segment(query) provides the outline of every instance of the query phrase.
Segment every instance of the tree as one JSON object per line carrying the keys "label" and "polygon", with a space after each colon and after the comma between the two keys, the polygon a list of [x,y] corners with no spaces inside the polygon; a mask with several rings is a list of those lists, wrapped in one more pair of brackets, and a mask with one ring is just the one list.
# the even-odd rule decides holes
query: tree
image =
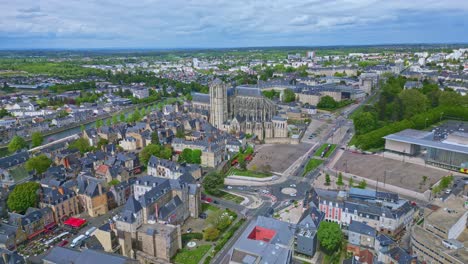
{"label": "tree", "polygon": [[63,118],[69,116],[69,113],[67,111],[63,110],[62,110],[58,112],[57,115],[58,118]]}
{"label": "tree", "polygon": [[343,176],[341,172],[339,172],[338,177],[336,184],[339,186],[343,186],[344,185],[343,180]]}
{"label": "tree", "polygon": [[106,120],[106,124],[107,126],[111,126],[112,125],[112,121],[110,118]]}
{"label": "tree", "polygon": [[325,176],[325,185],[329,186],[331,182],[330,177],[331,176],[327,173]]}
{"label": "tree", "polygon": [[203,187],[207,193],[212,195],[217,196],[221,195],[222,192],[218,189],[223,188],[224,184],[224,179],[222,175],[215,172],[211,172],[204,177],[203,182]]}
{"label": "tree", "polygon": [[158,133],[159,132],[156,131],[152,132],[151,137],[151,142],[152,144],[156,144],[159,145],[160,143]]}
{"label": "tree", "polygon": [[28,147],[28,145],[27,143],[22,137],[18,136],[14,136],[13,138],[8,145],[8,151],[11,153],[13,153],[17,151]]}
{"label": "tree", "polygon": [[246,168],[247,166],[245,158],[243,155],[239,155],[238,160],[239,166],[241,170],[245,170],[248,168]]}
{"label": "tree", "polygon": [[353,118],[353,121],[356,132],[357,135],[364,134],[369,132],[372,131],[377,128],[377,121],[376,117],[373,113],[369,112],[362,112],[358,114]]}
{"label": "tree", "polygon": [[41,145],[42,144],[44,139],[43,138],[42,134],[39,132],[34,132],[33,134],[32,132],[31,139],[32,143],[32,147],[36,147]]}
{"label": "tree", "polygon": [[118,119],[117,115],[113,115],[112,118],[112,122],[113,124],[117,124],[118,123]]}
{"label": "tree", "polygon": [[40,184],[36,182],[27,182],[20,184],[16,185],[12,192],[9,194],[7,202],[8,207],[12,212],[23,213],[30,207],[36,207],[37,203],[37,191],[40,187]]}
{"label": "tree", "polygon": [[218,229],[214,227],[209,227],[204,230],[203,236],[206,241],[212,241],[216,240],[219,236],[219,232],[220,233]]}
{"label": "tree", "polygon": [[416,89],[409,89],[403,91],[399,94],[399,98],[401,101],[403,109],[403,117],[405,118],[409,118],[415,115],[426,111],[427,105],[427,99],[425,95],[420,92]]}
{"label": "tree", "polygon": [[441,93],[439,99],[439,105],[444,106],[462,106],[464,97],[456,92],[452,91],[445,91]]}
{"label": "tree", "polygon": [[365,179],[364,179],[360,181],[357,187],[361,189],[365,189],[367,187],[367,183]]}
{"label": "tree", "polygon": [[89,142],[85,139],[84,138],[80,138],[69,144],[68,148],[71,149],[77,149],[83,154],[92,150],[94,148],[90,146]]}
{"label": "tree", "polygon": [[326,222],[321,222],[317,232],[317,236],[321,247],[328,255],[339,250],[343,240],[343,235],[341,231],[340,227],[337,223],[333,222]]}
{"label": "tree", "polygon": [[0,118],[2,118],[6,116],[10,116],[10,114],[6,109],[2,107],[0,110]]}
{"label": "tree", "polygon": [[151,156],[155,156],[159,158],[168,159],[172,158],[172,148],[169,146],[163,146],[154,144],[150,144],[144,148],[140,153],[140,160],[144,163],[142,164],[147,164]]}
{"label": "tree", "polygon": [[296,95],[293,90],[288,88],[283,91],[283,102],[287,103],[292,102],[294,102],[296,98]]}
{"label": "tree", "polygon": [[229,215],[226,211],[220,210],[216,210],[218,211],[211,212],[208,216],[206,220],[206,222],[210,224],[211,226],[215,227],[220,230],[223,230],[228,227],[231,223],[231,219]]}
{"label": "tree", "polygon": [[125,115],[126,114],[122,113],[120,115],[120,122],[125,122],[126,120]]}
{"label": "tree", "polygon": [[352,188],[354,186],[354,182],[352,177],[350,177],[348,182],[349,188]]}
{"label": "tree", "polygon": [[334,99],[333,97],[326,95],[328,96],[325,96],[321,97],[319,102],[317,105],[318,108],[327,109],[333,109],[337,108],[338,104]]}
{"label": "tree", "polygon": [[176,135],[176,138],[185,138],[185,135],[184,130],[179,128],[180,129],[177,129],[176,133],[175,137]]}
{"label": "tree", "polygon": [[121,182],[117,179],[114,179],[108,182],[109,187],[110,186],[113,186],[118,184]]}
{"label": "tree", "polygon": [[191,160],[193,164],[201,164],[201,161],[202,151],[198,149],[193,149],[192,152],[192,160]]}
{"label": "tree", "polygon": [[82,125],[80,125],[80,130],[81,132],[85,131],[85,127],[82,123]]}
{"label": "tree", "polygon": [[107,145],[109,143],[107,139],[101,138],[100,138],[97,144],[97,148],[100,149],[103,147],[101,146]]}
{"label": "tree", "polygon": [[35,170],[37,174],[41,174],[45,172],[51,165],[52,164],[52,160],[47,157],[46,155],[42,154],[34,157],[31,157],[25,164],[26,169],[29,171]]}

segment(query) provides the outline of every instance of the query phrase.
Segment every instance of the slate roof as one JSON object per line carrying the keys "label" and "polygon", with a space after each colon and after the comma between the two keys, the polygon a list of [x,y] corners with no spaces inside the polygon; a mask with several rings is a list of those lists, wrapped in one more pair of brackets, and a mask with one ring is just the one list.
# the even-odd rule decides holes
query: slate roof
{"label": "slate roof", "polygon": [[128,199],[124,207],[123,211],[128,211],[133,213],[137,213],[142,210],[142,207],[140,203],[135,199],[133,195],[131,195]]}
{"label": "slate roof", "polygon": [[0,257],[0,264],[22,264],[26,263],[23,257],[19,255],[16,251],[10,251],[6,249],[0,248],[0,255],[4,257]]}
{"label": "slate roof", "polygon": [[410,254],[403,249],[399,247],[395,247],[391,249],[390,249],[387,254],[391,256],[394,260],[396,260],[398,264],[409,264],[412,262],[413,258]]}
{"label": "slate roof", "polygon": [[56,264],[82,263],[88,263],[111,264],[116,264],[139,263],[135,260],[133,260],[120,255],[94,250],[86,249],[81,252],[77,250],[63,247],[54,247],[45,255],[44,260]]}
{"label": "slate roof", "polygon": [[16,166],[25,162],[29,159],[29,155],[27,151],[20,151],[18,152],[6,157],[0,158],[0,168],[4,169],[8,169],[12,167]]}
{"label": "slate roof", "polygon": [[178,195],[177,195],[166,204],[159,209],[159,217],[163,219],[165,219],[170,216],[171,213],[173,212],[183,203]]}
{"label": "slate roof", "polygon": [[375,229],[364,223],[357,221],[351,221],[350,225],[349,226],[349,231],[352,232],[368,236],[373,237],[375,237],[377,233]]}
{"label": "slate roof", "polygon": [[75,196],[74,192],[67,188],[59,187],[61,188],[55,188],[43,187],[42,190],[42,197],[41,202],[44,203],[48,204],[55,205],[59,204]]}

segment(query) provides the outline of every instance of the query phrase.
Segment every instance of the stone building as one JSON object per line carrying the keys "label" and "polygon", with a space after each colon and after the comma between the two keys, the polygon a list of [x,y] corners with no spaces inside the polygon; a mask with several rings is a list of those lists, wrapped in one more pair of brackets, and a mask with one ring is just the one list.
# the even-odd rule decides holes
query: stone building
{"label": "stone building", "polygon": [[78,187],[78,195],[81,206],[87,211],[90,216],[94,217],[108,213],[108,207],[107,194],[104,189],[103,186],[104,181],[93,177],[84,175],[80,175],[77,179]]}
{"label": "stone building", "polygon": [[43,187],[40,193],[39,205],[41,209],[42,208],[48,207],[52,209],[54,216],[55,222],[60,223],[67,219],[67,218],[75,215],[79,213],[79,201],[77,196],[74,192],[67,188],[59,187],[53,187],[51,188],[47,187]]}
{"label": "stone building", "polygon": [[226,84],[217,78],[210,85],[210,94],[205,96],[197,94],[193,98],[193,103],[194,111],[207,111],[207,97],[209,97],[209,120],[212,125],[218,129],[234,133],[243,132],[250,134],[254,134],[261,140],[266,138],[287,137],[287,124],[286,119],[277,119],[276,122],[282,124],[276,125],[271,123],[277,113],[277,109],[275,103],[262,95],[261,91],[258,87],[242,86],[228,89]]}

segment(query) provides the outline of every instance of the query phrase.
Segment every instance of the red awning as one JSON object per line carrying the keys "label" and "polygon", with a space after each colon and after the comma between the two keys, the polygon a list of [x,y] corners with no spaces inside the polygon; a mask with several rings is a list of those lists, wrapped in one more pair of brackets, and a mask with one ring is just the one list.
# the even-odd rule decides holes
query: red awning
{"label": "red awning", "polygon": [[86,223],[86,221],[85,219],[70,217],[64,223],[64,224],[75,228],[79,228],[80,227]]}
{"label": "red awning", "polygon": [[42,233],[45,229],[40,229],[42,230],[39,230],[33,233],[28,236],[28,239],[31,239],[38,235]]}
{"label": "red awning", "polygon": [[57,225],[55,224],[57,223],[54,222],[50,223],[43,227],[46,229],[51,229],[55,227]]}

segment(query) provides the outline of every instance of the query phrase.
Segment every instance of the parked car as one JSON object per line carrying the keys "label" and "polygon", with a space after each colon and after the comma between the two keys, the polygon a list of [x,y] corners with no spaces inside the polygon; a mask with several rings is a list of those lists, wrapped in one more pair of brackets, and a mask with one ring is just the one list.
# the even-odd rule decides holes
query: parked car
{"label": "parked car", "polygon": [[192,228],[188,228],[187,231],[187,233],[190,233],[194,230]]}
{"label": "parked car", "polygon": [[207,214],[205,213],[200,213],[199,216],[199,218],[204,219],[208,218],[207,217]]}
{"label": "parked car", "polygon": [[68,240],[65,240],[61,241],[61,242],[57,244],[57,246],[62,247],[66,246],[68,244]]}

